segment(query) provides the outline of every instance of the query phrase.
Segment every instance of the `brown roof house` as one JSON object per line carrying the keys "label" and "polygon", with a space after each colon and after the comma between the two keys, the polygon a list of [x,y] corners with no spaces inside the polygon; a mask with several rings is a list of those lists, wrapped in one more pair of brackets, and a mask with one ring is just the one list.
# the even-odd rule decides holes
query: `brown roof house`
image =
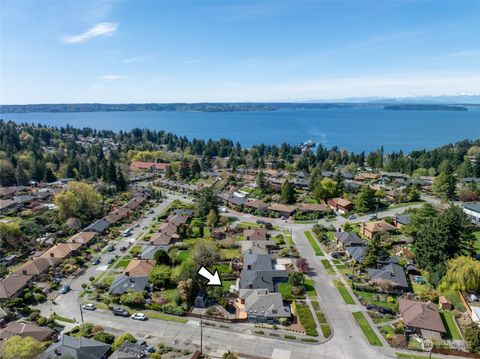
{"label": "brown roof house", "polygon": [[272,203],[267,209],[278,214],[282,216],[289,217],[297,210],[296,206],[280,204],[276,203]]}
{"label": "brown roof house", "polygon": [[5,300],[13,298],[19,295],[23,288],[30,284],[33,277],[30,275],[26,275],[16,272],[18,273],[13,273],[9,275],[0,281],[0,300]]}
{"label": "brown roof house", "polygon": [[324,204],[313,204],[304,203],[300,204],[299,209],[302,213],[310,213],[327,214],[333,211],[332,210],[329,206],[328,206]]}
{"label": "brown roof house", "polygon": [[125,268],[124,273],[126,276],[137,277],[144,277],[144,276],[148,277],[150,273],[153,269],[157,261],[153,260],[144,260],[134,259],[129,262],[129,263],[127,267]]}
{"label": "brown roof house", "polygon": [[39,276],[47,273],[50,267],[52,267],[59,263],[61,260],[60,258],[44,257],[33,257],[22,265],[16,272],[20,273],[24,275]]}
{"label": "brown roof house", "polygon": [[189,216],[186,214],[171,214],[167,219],[167,221],[177,227],[183,225],[184,225],[188,222]]}
{"label": "brown roof house", "polygon": [[6,327],[0,330],[0,340],[5,340],[13,336],[31,337],[39,341],[43,341],[51,339],[55,331],[28,323],[9,322]]}
{"label": "brown roof house", "polygon": [[263,211],[267,209],[268,208],[268,204],[260,200],[256,199],[250,199],[252,200],[247,200],[247,202],[243,205],[246,207],[254,210]]}
{"label": "brown roof house", "polygon": [[244,240],[250,241],[251,240],[267,240],[267,232],[265,229],[261,228],[262,229],[250,229],[244,230],[243,234],[244,236]]}
{"label": "brown roof house", "polygon": [[82,244],[78,243],[61,243],[52,247],[43,253],[40,257],[45,258],[55,258],[64,259],[70,256],[82,246]]}
{"label": "brown roof house", "polygon": [[354,208],[354,204],[350,201],[346,199],[339,197],[341,198],[332,198],[327,201],[327,204],[334,210],[339,212],[340,213],[344,214],[350,211]]}
{"label": "brown roof house", "polygon": [[403,319],[405,326],[409,329],[420,335],[424,338],[435,339],[441,339],[442,335],[446,333],[445,327],[435,304],[431,302],[421,302],[404,299],[399,299],[399,306],[400,314]]}
{"label": "brown roof house", "polygon": [[360,226],[360,234],[368,238],[368,239],[372,239],[375,235],[376,234],[380,234],[389,232],[394,231],[398,228],[382,220],[380,221],[376,221],[364,223],[363,222]]}
{"label": "brown roof house", "polygon": [[97,233],[93,231],[89,232],[87,231],[83,231],[85,232],[80,232],[71,237],[67,240],[67,243],[78,243],[82,245],[88,244],[89,243],[96,237]]}

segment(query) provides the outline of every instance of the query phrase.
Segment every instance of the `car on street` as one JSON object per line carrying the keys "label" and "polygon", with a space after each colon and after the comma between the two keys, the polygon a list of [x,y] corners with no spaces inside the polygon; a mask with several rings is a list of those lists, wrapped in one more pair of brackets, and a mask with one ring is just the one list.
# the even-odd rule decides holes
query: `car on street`
{"label": "car on street", "polygon": [[379,307],[378,310],[381,314],[390,314],[390,315],[394,314],[392,310],[389,308],[383,307]]}
{"label": "car on street", "polygon": [[93,303],[89,303],[82,306],[83,311],[84,310],[87,310],[92,311],[96,309],[95,305]]}
{"label": "car on street", "polygon": [[110,245],[107,250],[109,251],[107,252],[113,252],[115,249],[116,248],[112,245]]}
{"label": "car on street", "polygon": [[129,316],[129,312],[126,310],[122,308],[118,307],[113,307],[111,310],[114,315],[117,316],[127,317]]}
{"label": "car on street", "polygon": [[367,310],[377,310],[377,306],[372,304],[368,304],[366,307]]}
{"label": "car on street", "polygon": [[66,285],[62,286],[59,292],[61,293],[59,294],[65,294],[69,292],[70,291],[70,287],[69,285]]}
{"label": "car on street", "polygon": [[108,258],[107,264],[112,264],[115,260],[115,258],[113,257],[109,259]]}
{"label": "car on street", "polygon": [[371,215],[369,218],[370,220],[374,220],[377,219],[377,215],[373,214],[375,215]]}
{"label": "car on street", "polygon": [[136,228],[140,227],[140,225],[139,223],[135,224],[134,228],[135,227]]}
{"label": "car on street", "polygon": [[259,224],[264,224],[267,223],[263,220],[257,220],[256,223]]}
{"label": "car on street", "polygon": [[349,215],[347,219],[349,220],[353,220],[357,218],[355,215],[350,215],[350,217]]}
{"label": "car on street", "polygon": [[125,252],[127,248],[124,246],[122,246],[118,249],[122,252]]}
{"label": "car on street", "polygon": [[94,265],[98,265],[100,263],[100,259],[99,258],[95,258],[92,263]]}
{"label": "car on street", "polygon": [[135,313],[130,317],[135,320],[139,320],[144,321],[148,319],[148,318],[144,313],[138,312],[140,313]]}

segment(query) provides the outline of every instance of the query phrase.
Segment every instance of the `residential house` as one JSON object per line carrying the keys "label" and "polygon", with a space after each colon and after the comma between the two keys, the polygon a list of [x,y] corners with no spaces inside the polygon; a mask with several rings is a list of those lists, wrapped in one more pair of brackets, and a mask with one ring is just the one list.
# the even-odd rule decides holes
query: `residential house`
{"label": "residential house", "polygon": [[399,307],[400,315],[404,322],[406,329],[420,335],[424,338],[433,339],[441,339],[446,332],[445,328],[439,313],[435,304],[431,302],[421,302],[405,299],[399,299]]}
{"label": "residential house", "polygon": [[267,290],[269,289],[240,289],[239,298],[240,306],[237,306],[237,308],[244,311],[251,322],[258,323],[266,323],[273,324],[278,323],[281,318],[291,318],[291,312],[289,306],[285,305],[281,293],[272,293]]}
{"label": "residential house", "polygon": [[466,213],[469,217],[470,218],[472,223],[476,224],[480,224],[480,202],[473,202],[471,203],[466,203],[462,205],[464,213]]}
{"label": "residential house", "polygon": [[399,214],[394,216],[393,219],[393,223],[395,227],[399,229],[409,224],[410,222],[410,218],[411,218],[410,214],[403,213],[405,214]]}
{"label": "residential house", "polygon": [[188,222],[189,216],[185,214],[172,214],[167,218],[167,222],[172,224],[177,227],[184,225]]}
{"label": "residential house", "polygon": [[140,277],[134,277],[123,275],[118,275],[111,285],[109,290],[110,294],[115,295],[121,295],[128,292],[141,292],[147,290],[148,280],[149,280],[148,276]]}
{"label": "residential house", "polygon": [[396,263],[389,263],[379,268],[368,268],[368,276],[371,282],[387,281],[391,283],[391,284],[394,289],[403,291],[408,290],[409,286],[403,267]]}
{"label": "residential house", "polygon": [[303,203],[299,205],[299,211],[303,213],[318,213],[324,215],[332,212],[332,210],[329,206],[322,204],[313,204]]}
{"label": "residential house", "polygon": [[441,310],[451,310],[453,309],[453,305],[452,304],[446,297],[442,295],[442,296],[439,297],[439,305]]}
{"label": "residential house", "polygon": [[241,207],[247,202],[247,199],[243,196],[238,196],[233,193],[223,193],[218,195],[218,197],[224,201],[230,208]]}
{"label": "residential house", "polygon": [[272,255],[265,253],[259,253],[251,248],[244,253],[244,264],[240,279],[240,288],[245,289],[267,289],[272,292],[276,291],[278,283],[284,282],[288,280],[288,273],[284,270],[276,270],[275,265],[276,261],[274,260]]}
{"label": "residential house", "polygon": [[364,172],[356,175],[354,179],[357,181],[372,181],[377,179],[381,176],[380,175],[373,173]]}
{"label": "residential house", "polygon": [[31,283],[33,276],[29,275],[25,275],[21,273],[16,272],[7,276],[0,281],[0,300],[6,300],[17,297],[25,287]]}
{"label": "residential house", "polygon": [[267,209],[281,216],[288,217],[289,217],[294,214],[294,213],[297,209],[297,207],[292,205],[288,205],[275,203],[272,203]]}
{"label": "residential house", "polygon": [[133,161],[130,166],[131,171],[132,170],[144,170],[161,171],[165,171],[169,166],[169,164],[165,163],[147,162],[137,161]]}
{"label": "residential house", "polygon": [[46,257],[31,257],[28,261],[23,264],[16,272],[20,273],[24,275],[28,275],[37,277],[47,273],[50,267],[56,266],[61,260],[60,258]]}
{"label": "residential house", "polygon": [[48,347],[41,357],[45,359],[55,359],[61,357],[73,359],[103,359],[107,358],[107,353],[110,349],[110,345],[91,339],[89,339],[82,337],[75,337],[67,335],[63,335],[59,341]]}
{"label": "residential house", "polygon": [[346,252],[349,257],[357,264],[362,264],[364,260],[367,248],[364,244],[359,246],[351,246],[346,248]]}
{"label": "residential house", "polygon": [[145,349],[147,348],[147,344],[133,343],[128,341],[124,341],[117,349],[117,350],[108,357],[108,359],[142,359],[148,357],[145,353]]}
{"label": "residential house", "polygon": [[43,253],[40,257],[45,258],[55,258],[64,259],[70,256],[80,248],[83,245],[79,243],[61,243],[52,247]]}
{"label": "residential house", "polygon": [[144,247],[140,255],[140,258],[144,260],[154,259],[154,256],[156,252],[160,249],[162,249],[155,245],[150,245],[145,247]]}
{"label": "residential house", "polygon": [[2,212],[6,212],[13,209],[18,207],[18,203],[16,201],[9,199],[4,199],[0,200],[0,213]]}
{"label": "residential house", "polygon": [[53,330],[28,323],[16,322],[11,322],[6,325],[6,327],[0,330],[0,340],[5,340],[13,336],[19,336],[23,338],[27,337],[31,337],[39,341],[43,341],[50,340],[55,335]]}
{"label": "residential house", "polygon": [[361,240],[355,232],[340,232],[338,231],[334,233],[334,239],[345,248],[345,247],[354,246],[360,246],[364,244],[363,240]]}
{"label": "residential house", "polygon": [[84,229],[84,231],[88,232],[93,231],[99,233],[101,233],[107,229],[111,224],[111,223],[102,218],[89,225],[89,226]]}
{"label": "residential house", "polygon": [[254,199],[250,200],[247,200],[244,205],[247,209],[248,208],[259,211],[264,211],[268,208],[268,204],[260,200]]}
{"label": "residential house", "polygon": [[257,240],[255,241],[262,240],[267,240],[267,233],[266,229],[261,228],[259,229],[248,229],[243,231],[244,240],[248,241],[253,240]]}
{"label": "residential house", "polygon": [[114,224],[118,222],[127,217],[130,211],[128,208],[122,207],[115,210],[111,211],[108,215],[104,217],[105,220],[111,224]]}
{"label": "residential house", "polygon": [[69,238],[66,243],[77,243],[83,245],[81,246],[88,244],[94,240],[98,233],[94,231],[82,231]]}
{"label": "residential house", "polygon": [[350,201],[346,199],[339,197],[341,198],[332,198],[327,201],[327,203],[333,210],[337,211],[342,214],[344,214],[350,211],[354,208],[354,204]]}
{"label": "residential house", "polygon": [[146,260],[132,259],[127,266],[124,271],[125,276],[136,277],[148,277],[150,273],[153,269],[157,261],[153,260]]}
{"label": "residential house", "polygon": [[381,234],[395,231],[397,228],[394,226],[382,220],[378,221],[374,221],[372,222],[362,223],[360,226],[360,234],[368,238],[368,239],[372,239],[376,234]]}

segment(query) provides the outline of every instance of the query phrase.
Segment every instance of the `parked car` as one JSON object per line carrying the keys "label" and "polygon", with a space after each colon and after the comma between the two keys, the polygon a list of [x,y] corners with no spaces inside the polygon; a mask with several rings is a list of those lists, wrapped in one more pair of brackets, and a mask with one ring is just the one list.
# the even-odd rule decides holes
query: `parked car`
{"label": "parked car", "polygon": [[381,314],[389,314],[391,315],[395,313],[389,308],[383,307],[379,307],[378,310]]}
{"label": "parked car", "polygon": [[89,303],[84,305],[83,304],[82,309],[92,311],[96,309],[95,305],[93,303]]}
{"label": "parked car", "polygon": [[148,319],[148,317],[143,313],[142,313],[138,312],[140,313],[135,313],[130,317],[135,320],[139,320],[144,321]]}
{"label": "parked car", "polygon": [[112,309],[112,313],[116,316],[128,317],[129,316],[129,312],[126,310],[122,308],[118,307],[113,307]]}
{"label": "parked car", "polygon": [[127,248],[124,246],[122,246],[118,249],[122,252],[125,252]]}
{"label": "parked car", "polygon": [[264,224],[267,223],[263,220],[257,220],[256,223],[259,224]]}
{"label": "parked car", "polygon": [[109,259],[108,258],[107,264],[112,264],[115,260],[115,258],[113,257]]}
{"label": "parked car", "polygon": [[70,287],[69,285],[65,285],[63,286],[62,286],[60,290],[60,294],[65,294],[69,292],[70,291]]}
{"label": "parked car", "polygon": [[112,245],[111,244],[108,248],[108,252],[113,252],[115,249],[116,248]]}
{"label": "parked car", "polygon": [[144,350],[144,353],[147,354],[154,353],[156,351],[155,347],[151,346],[152,345],[147,345]]}
{"label": "parked car", "polygon": [[136,228],[140,227],[140,225],[139,223],[135,224],[134,228],[135,227]]}
{"label": "parked car", "polygon": [[350,215],[350,217],[349,215],[347,219],[349,220],[353,220],[357,218],[355,215]]}
{"label": "parked car", "polygon": [[368,304],[366,307],[367,310],[377,310],[377,306],[372,304]]}
{"label": "parked car", "polygon": [[98,265],[100,263],[100,259],[99,258],[95,258],[92,263],[94,265]]}
{"label": "parked car", "polygon": [[377,215],[375,214],[371,215],[369,218],[370,220],[374,220],[377,219]]}

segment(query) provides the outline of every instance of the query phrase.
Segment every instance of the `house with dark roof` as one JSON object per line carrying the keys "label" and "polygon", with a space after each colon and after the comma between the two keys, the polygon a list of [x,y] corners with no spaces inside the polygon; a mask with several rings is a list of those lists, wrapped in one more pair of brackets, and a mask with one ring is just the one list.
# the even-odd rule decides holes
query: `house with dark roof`
{"label": "house with dark roof", "polygon": [[104,231],[110,226],[110,222],[109,222],[102,218],[89,225],[89,226],[84,229],[84,231],[93,231],[99,233],[103,232]]}
{"label": "house with dark roof", "polygon": [[27,337],[31,337],[39,341],[43,341],[51,339],[55,335],[53,330],[28,323],[14,322],[10,322],[2,329],[0,329],[0,340],[5,340],[13,336],[19,336],[23,338]]}
{"label": "house with dark roof", "polygon": [[468,215],[472,222],[476,224],[480,224],[480,202],[473,202],[471,203],[465,203],[462,205],[464,213]]}
{"label": "house with dark roof", "polygon": [[435,304],[431,302],[421,302],[405,299],[399,299],[399,308],[400,314],[404,322],[406,328],[415,333],[422,336],[423,338],[436,339],[441,339],[446,332],[445,327]]}
{"label": "house with dark roof", "polygon": [[403,213],[405,214],[399,214],[394,216],[393,219],[393,225],[399,229],[409,224],[410,222],[410,214],[409,214]]}
{"label": "house with dark roof", "polygon": [[403,267],[396,263],[389,263],[384,265],[380,268],[368,268],[368,276],[371,282],[386,281],[390,282],[394,288],[403,291],[408,290],[409,286]]}
{"label": "house with dark roof", "polygon": [[354,232],[340,232],[338,231],[334,233],[334,237],[337,243],[341,244],[345,249],[345,247],[354,246],[359,246],[364,244],[364,241],[360,239],[356,233]]}
{"label": "house with dark roof", "polygon": [[247,201],[246,197],[237,196],[233,193],[223,193],[218,195],[218,197],[224,201],[229,207],[233,208],[238,206],[242,208]]}
{"label": "house with dark roof", "polygon": [[177,227],[184,225],[188,222],[189,216],[185,214],[172,214],[168,216],[167,221]]}
{"label": "house with dark roof", "polygon": [[64,357],[74,359],[103,359],[107,358],[107,353],[110,348],[110,345],[82,337],[75,337],[67,335],[63,335],[59,341],[48,347],[41,357],[45,359],[55,359]]}
{"label": "house with dark roof", "polygon": [[275,292],[279,283],[284,282],[288,280],[288,273],[284,270],[275,270],[275,262],[276,262],[271,254],[263,253],[259,253],[251,248],[244,253],[244,263],[240,278],[240,288],[245,289],[267,289],[271,292]]}
{"label": "house with dark roof", "polygon": [[364,244],[359,246],[351,246],[346,248],[346,252],[349,257],[352,258],[353,261],[358,264],[362,264],[364,260],[367,248]]}
{"label": "house with dark roof", "polygon": [[157,251],[163,248],[159,248],[159,246],[153,245],[149,245],[145,247],[144,247],[141,253],[140,254],[140,258],[144,260],[154,259],[154,256]]}
{"label": "house with dark roof", "polygon": [[117,349],[115,352],[110,355],[108,359],[141,359],[146,358],[145,350],[147,346],[146,344],[134,343],[128,341],[124,341]]}
{"label": "house with dark roof", "polygon": [[148,276],[140,277],[133,277],[125,275],[118,275],[115,279],[111,285],[109,290],[110,294],[115,295],[121,295],[128,292],[141,292],[146,290],[147,288],[149,278]]}
{"label": "house with dark roof", "polygon": [[[272,293],[267,290],[269,289],[240,289],[239,298],[239,302],[236,306],[237,310],[243,311],[246,315],[249,321],[256,323],[266,323],[273,324],[278,323],[281,318],[289,319],[291,316],[290,306],[284,304],[282,296],[280,293]],[[242,315],[238,313],[237,317],[241,317]]]}

